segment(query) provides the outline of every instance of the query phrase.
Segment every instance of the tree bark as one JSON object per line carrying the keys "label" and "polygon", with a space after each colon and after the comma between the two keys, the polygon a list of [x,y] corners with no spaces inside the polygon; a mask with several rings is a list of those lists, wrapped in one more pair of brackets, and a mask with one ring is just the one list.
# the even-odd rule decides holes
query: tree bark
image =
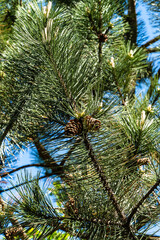
{"label": "tree bark", "polygon": [[129,0],[128,3],[128,15],[130,30],[130,39],[132,44],[136,44],[137,40],[137,20],[136,11],[135,0]]}

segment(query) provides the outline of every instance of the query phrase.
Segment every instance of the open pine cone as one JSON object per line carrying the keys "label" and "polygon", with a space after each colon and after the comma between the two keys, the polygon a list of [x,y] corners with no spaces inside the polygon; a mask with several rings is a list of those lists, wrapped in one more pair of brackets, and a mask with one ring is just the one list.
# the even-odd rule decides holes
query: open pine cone
{"label": "open pine cone", "polygon": [[23,231],[23,228],[21,227],[11,227],[5,230],[5,235],[8,240],[13,240],[15,236],[16,237],[21,236]]}
{"label": "open pine cone", "polygon": [[74,199],[73,198],[69,198],[69,200],[65,205],[66,214],[70,216],[75,215],[79,214],[78,213],[78,208],[76,207],[76,203]]}
{"label": "open pine cone", "polygon": [[99,35],[98,33],[98,38],[100,42],[106,42],[108,39],[107,35],[102,33],[100,33]]}
{"label": "open pine cone", "polygon": [[70,120],[67,124],[65,128],[65,135],[70,136],[74,136],[80,134],[82,131],[82,123],[77,119],[72,119],[74,120]]}
{"label": "open pine cone", "polygon": [[84,119],[84,123],[85,127],[88,131],[98,131],[101,126],[101,124],[100,120],[94,118],[90,116],[86,116]]}

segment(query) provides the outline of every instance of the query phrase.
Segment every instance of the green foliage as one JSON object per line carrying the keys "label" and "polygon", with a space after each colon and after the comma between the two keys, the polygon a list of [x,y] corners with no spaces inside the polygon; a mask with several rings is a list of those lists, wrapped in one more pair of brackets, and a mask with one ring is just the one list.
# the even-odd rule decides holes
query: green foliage
{"label": "green foliage", "polygon": [[0,3],[0,9],[1,13],[0,18],[0,42],[1,46],[0,47],[0,51],[2,51],[3,50],[10,35],[12,31],[12,27],[15,21],[16,17],[15,18],[15,13],[17,9],[18,4],[19,4],[17,0],[11,0],[13,1],[7,0],[8,1],[1,0]]}
{"label": "green foliage", "polygon": [[[146,229],[139,232],[147,223],[148,228],[159,221],[159,186],[160,182],[159,149],[159,91],[158,74],[151,76],[147,69],[152,65],[147,61],[148,53],[144,46],[137,46],[135,42],[127,40],[126,34],[130,34],[129,40],[133,35],[133,31],[130,27],[131,23],[124,20],[126,8],[130,11],[130,5],[123,1],[99,0],[88,0],[86,1],[75,1],[71,4],[57,4],[53,5],[49,1],[47,6],[39,6],[35,0],[23,6],[19,6],[14,24],[11,44],[6,46],[3,56],[0,91],[0,122],[1,126],[0,143],[5,151],[7,145],[8,151],[13,154],[23,147],[35,146],[39,155],[38,160],[44,165],[38,165],[48,168],[46,173],[54,176],[52,185],[45,188],[40,188],[39,175],[35,178],[26,172],[19,177],[15,194],[11,194],[11,200],[2,211],[1,232],[5,233],[5,229],[14,230],[10,226],[23,229],[15,238],[21,235],[24,229],[26,239],[84,239],[95,240],[108,239],[112,240],[145,239]],[[150,84],[147,94],[143,96],[136,94],[137,82],[143,81],[146,76],[150,77]],[[71,135],[67,134],[66,127],[73,131]],[[7,165],[8,156],[4,163]],[[17,222],[12,220],[16,218]]]}

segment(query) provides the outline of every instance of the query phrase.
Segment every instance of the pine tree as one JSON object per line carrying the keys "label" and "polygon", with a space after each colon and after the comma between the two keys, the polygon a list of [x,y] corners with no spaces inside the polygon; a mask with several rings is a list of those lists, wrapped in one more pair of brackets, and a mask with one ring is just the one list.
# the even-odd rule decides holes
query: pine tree
{"label": "pine tree", "polygon": [[[53,185],[47,188],[41,189],[39,179],[44,178],[39,175],[35,178],[25,171],[16,186],[17,195],[12,195],[11,201],[6,202],[0,198],[1,213],[0,218],[0,228],[6,239],[29,239],[29,237],[37,239],[85,239],[96,240],[109,239],[113,240],[120,239],[155,239],[147,235],[147,230],[153,225],[159,223],[159,209],[160,205],[159,192],[160,178],[159,145],[159,71],[148,60],[149,52],[159,52],[159,47],[149,48],[152,43],[156,44],[160,37],[156,37],[150,41],[144,43],[140,40],[139,23],[134,0],[125,1],[97,0],[84,0],[80,1],[57,1],[55,5],[50,2],[45,6],[32,2],[23,6],[19,6],[15,16],[14,31],[10,43],[3,53],[1,84],[1,114],[0,118],[1,128],[0,142],[1,148],[1,178],[7,177],[8,173],[3,171],[9,167],[10,162],[22,148],[33,147],[37,150],[39,162],[31,165],[45,168],[45,177],[52,177]],[[144,95],[137,94],[138,85],[145,82],[149,82],[148,92]],[[52,196],[56,197],[57,206],[51,201]],[[10,170],[10,174],[17,170]],[[50,196],[45,193],[50,191]]]}

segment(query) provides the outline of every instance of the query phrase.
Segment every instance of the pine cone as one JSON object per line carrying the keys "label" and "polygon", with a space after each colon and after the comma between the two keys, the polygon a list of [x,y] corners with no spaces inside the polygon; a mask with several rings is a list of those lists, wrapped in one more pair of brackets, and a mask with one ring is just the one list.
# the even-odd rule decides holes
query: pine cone
{"label": "pine cone", "polygon": [[84,119],[84,123],[85,127],[89,132],[90,130],[95,131],[99,130],[100,126],[101,128],[101,124],[100,120],[94,118],[90,116],[86,116]]}
{"label": "pine cone", "polygon": [[73,198],[69,198],[69,200],[65,205],[65,207],[67,215],[70,215],[68,216],[73,215],[74,215],[78,214],[78,210],[76,206],[75,200]]}
{"label": "pine cone", "polygon": [[146,165],[150,163],[150,162],[149,158],[141,158],[137,160],[137,164],[140,165]]}
{"label": "pine cone", "polygon": [[9,240],[13,240],[14,238],[15,237],[20,236],[22,231],[23,231],[23,228],[21,227],[11,227],[5,230],[6,239],[7,238]]}
{"label": "pine cone", "polygon": [[70,120],[67,124],[65,128],[65,135],[70,136],[74,136],[80,134],[82,131],[82,123],[77,119],[72,119],[74,120]]}
{"label": "pine cone", "polygon": [[98,34],[98,38],[100,42],[106,42],[108,39],[107,35],[102,33],[100,34]]}

